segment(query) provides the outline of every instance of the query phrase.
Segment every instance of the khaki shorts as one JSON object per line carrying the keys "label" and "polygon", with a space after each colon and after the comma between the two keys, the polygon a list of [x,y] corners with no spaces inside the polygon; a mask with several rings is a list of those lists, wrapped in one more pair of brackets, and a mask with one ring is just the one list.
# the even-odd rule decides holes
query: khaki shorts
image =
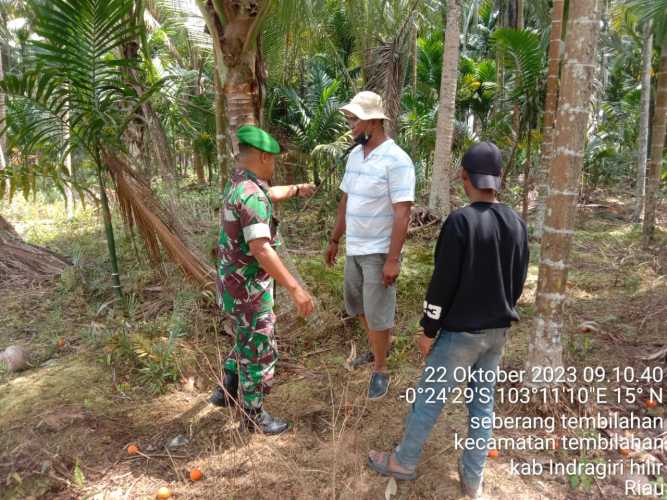
{"label": "khaki shorts", "polygon": [[373,331],[381,331],[393,328],[395,319],[396,299],[396,284],[386,287],[383,283],[383,268],[388,254],[369,254],[371,255],[346,256],[344,275],[344,294],[346,311],[351,316],[365,315],[369,328]]}

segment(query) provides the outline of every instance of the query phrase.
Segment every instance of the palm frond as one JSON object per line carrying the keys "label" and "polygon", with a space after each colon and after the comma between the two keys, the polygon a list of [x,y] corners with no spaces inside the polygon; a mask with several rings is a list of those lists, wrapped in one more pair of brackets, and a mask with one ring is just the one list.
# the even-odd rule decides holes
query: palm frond
{"label": "palm frond", "polygon": [[545,54],[541,44],[541,37],[532,30],[519,30],[507,28],[495,30],[491,37],[496,48],[504,59],[506,68],[511,74],[512,90],[509,95],[510,100],[516,101],[525,96],[533,96],[537,94],[539,86],[545,67]]}
{"label": "palm frond", "polygon": [[92,0],[52,0],[48,2],[30,0],[29,5],[34,13],[34,31],[38,37],[29,43],[30,52],[26,62],[28,69],[21,77],[7,77],[3,85],[8,94],[29,99],[43,111],[62,121],[67,116],[74,135],[88,148],[102,137],[112,143],[117,134],[115,129],[123,123],[119,111],[132,106],[139,98],[133,86],[128,83],[138,69],[137,61],[119,56],[122,48],[133,41],[137,35],[137,27],[125,20],[132,14],[133,0],[110,0],[103,2]]}
{"label": "palm frond", "polygon": [[116,191],[120,208],[124,218],[130,227],[137,227],[145,243],[149,256],[153,262],[157,263],[161,261],[160,246],[165,250],[169,256],[183,271],[188,276],[203,288],[211,290],[214,285],[214,269],[207,263],[205,258],[185,243],[184,236],[179,233],[173,219],[152,192],[149,186],[138,177],[126,161],[120,156],[104,149],[102,156],[104,162],[112,176],[116,185]]}
{"label": "palm frond", "polygon": [[632,12],[639,16],[640,20],[644,22],[651,20],[653,21],[653,31],[657,41],[660,45],[667,35],[667,0],[629,0],[626,5]]}
{"label": "palm frond", "polygon": [[154,19],[165,29],[183,32],[191,45],[208,53],[212,51],[212,41],[209,33],[206,31],[205,22],[194,0],[154,0],[151,5],[147,5],[147,10]]}

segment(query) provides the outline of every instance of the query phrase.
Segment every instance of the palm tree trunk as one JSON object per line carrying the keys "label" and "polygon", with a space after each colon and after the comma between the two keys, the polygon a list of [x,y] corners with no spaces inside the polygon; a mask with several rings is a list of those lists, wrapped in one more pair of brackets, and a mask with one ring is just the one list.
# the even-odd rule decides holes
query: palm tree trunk
{"label": "palm tree trunk", "polygon": [[528,205],[530,185],[531,165],[532,132],[529,127],[527,135],[527,149],[523,172],[523,182],[522,205],[522,217],[526,222],[528,219]]}
{"label": "palm tree trunk", "polygon": [[[202,156],[200,152],[196,150],[193,141],[192,148],[192,161],[198,184],[202,185],[206,184],[205,174]],[[193,92],[195,96],[201,95],[201,78],[203,67],[203,62],[199,61],[198,75],[195,81]],[[196,65],[198,60],[197,56],[193,53],[193,65]]]}
{"label": "palm tree trunk", "polygon": [[170,190],[176,192],[175,167],[173,152],[165,131],[159,118],[150,103],[146,103],[143,107],[143,111],[145,117],[153,151],[157,164],[160,177]]}
{"label": "palm tree trunk", "polygon": [[[515,102],[512,116],[513,122],[513,129],[516,135],[518,143],[521,139],[520,123],[521,119],[520,115],[521,109],[519,102]],[[524,26],[523,7],[523,0],[515,0],[515,5],[516,9],[515,16],[515,24],[514,28],[518,30],[523,30]]]}
{"label": "palm tree trunk", "polygon": [[387,72],[384,93],[384,104],[385,110],[389,119],[385,121],[386,134],[392,139],[396,139],[399,129],[399,123],[401,100],[401,95],[405,75],[404,70],[405,62],[401,45],[403,44],[402,36],[398,35],[393,41],[391,45],[392,58]]}
{"label": "palm tree trunk", "polygon": [[198,184],[202,185],[206,184],[206,178],[201,154],[197,151],[193,151],[192,157],[193,167],[196,174]]}
{"label": "palm tree trunk", "polygon": [[536,183],[538,188],[537,211],[537,218],[535,225],[537,238],[541,240],[545,211],[545,202],[547,187],[547,176],[548,166],[551,161],[553,152],[554,126],[558,102],[558,94],[562,29],[564,8],[564,0],[554,0],[548,57],[548,71],[544,112],[543,137],[541,156],[536,173]]}
{"label": "palm tree trunk", "polygon": [[123,297],[122,292],[119,275],[119,269],[117,256],[111,215],[104,179],[104,175],[100,158],[98,153],[96,160],[96,166],[102,212],[105,231],[112,270],[112,286],[114,293],[118,299],[122,301]]}
{"label": "palm tree trunk", "polygon": [[661,45],[661,54],[660,65],[657,77],[657,92],[651,139],[651,153],[646,181],[646,187],[643,229],[643,242],[646,246],[651,242],[655,229],[656,212],[658,200],[658,187],[660,183],[661,168],[665,143],[665,135],[667,127],[667,36]]}
{"label": "palm tree trunk", "polygon": [[565,294],[571,244],[574,233],[576,209],[589,114],[590,100],[595,69],[595,54],[598,41],[600,14],[600,0],[579,0],[570,4],[570,19],[567,26],[566,49],[556,125],[554,156],[550,166],[549,188],[546,205],[546,217],[542,241],[536,300],[536,312],[533,334],[530,340],[527,366],[530,374],[533,367],[544,366],[557,367],[562,365],[562,349],[561,338],[563,327]]}
{"label": "palm tree trunk", "polygon": [[[229,137],[230,151],[235,156],[238,152],[238,141],[235,132],[242,125],[259,123],[261,105],[259,84],[256,72],[257,46],[257,38],[259,27],[266,16],[270,2],[266,0],[259,0],[243,2],[237,2],[230,0],[196,0],[213,41],[216,72],[220,86],[221,94],[218,98],[224,111],[224,120],[225,128],[221,135]],[[222,133],[218,129],[218,137]]]}
{"label": "palm tree trunk", "polygon": [[216,150],[217,160],[219,167],[219,179],[221,188],[223,188],[233,168],[234,157],[233,156],[231,143],[229,138],[223,92],[218,73],[216,70],[214,74],[215,100],[216,145]]}
{"label": "palm tree trunk", "polygon": [[643,62],[640,107],[640,120],[638,162],[636,189],[636,204],[633,219],[634,222],[640,222],[644,206],[644,200],[646,184],[646,171],[648,151],[649,125],[650,110],[652,57],[653,49],[653,38],[652,23],[649,19],[644,26],[644,37],[642,54]]}
{"label": "palm tree trunk", "polygon": [[[0,170],[3,170],[6,166],[6,137],[4,133],[0,133]],[[5,94],[2,92],[0,92],[0,127],[4,127],[6,116],[6,105]],[[0,47],[0,80],[4,79],[4,73],[3,60],[2,58],[3,52]]]}
{"label": "palm tree trunk", "polygon": [[438,112],[435,150],[431,188],[429,198],[429,208],[437,212],[444,218],[450,213],[450,167],[452,156],[452,142],[455,119],[455,101],[457,85],[459,50],[459,24],[461,13],[460,0],[449,0],[447,13],[440,92],[440,100]]}
{"label": "palm tree trunk", "polygon": [[69,183],[65,183],[64,187],[66,201],[67,221],[73,221],[75,214],[74,195],[74,191],[72,187],[73,178],[72,155],[71,157],[70,138],[69,113],[66,113],[64,118],[63,135],[63,141],[67,150],[63,163],[69,179]]}
{"label": "palm tree trunk", "polygon": [[412,30],[410,50],[411,50],[411,86],[412,96],[416,97],[418,78],[418,29],[416,23]]}

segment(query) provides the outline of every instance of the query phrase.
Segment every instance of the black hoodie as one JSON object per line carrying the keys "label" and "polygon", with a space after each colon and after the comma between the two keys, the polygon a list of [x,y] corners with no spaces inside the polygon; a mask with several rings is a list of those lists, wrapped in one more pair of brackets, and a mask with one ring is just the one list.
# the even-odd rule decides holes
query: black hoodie
{"label": "black hoodie", "polygon": [[435,337],[439,330],[475,332],[486,329],[508,327],[519,318],[515,308],[526,280],[529,257],[526,224],[514,210],[501,203],[476,202],[450,214],[442,227],[435,252],[435,266],[424,304],[424,315],[420,323],[428,337]]}

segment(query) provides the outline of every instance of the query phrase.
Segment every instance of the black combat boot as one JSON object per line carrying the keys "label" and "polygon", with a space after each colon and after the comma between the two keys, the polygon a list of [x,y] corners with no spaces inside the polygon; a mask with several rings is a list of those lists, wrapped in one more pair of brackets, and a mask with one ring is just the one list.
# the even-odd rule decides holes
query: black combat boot
{"label": "black combat boot", "polygon": [[241,426],[242,429],[251,432],[259,432],[270,435],[275,435],[284,432],[288,429],[289,425],[287,422],[281,419],[272,417],[267,411],[260,408],[252,410],[244,409],[247,414],[244,414]]}
{"label": "black combat boot", "polygon": [[228,407],[237,404],[238,398],[238,389],[239,381],[238,374],[225,370],[223,380],[223,385],[216,388],[209,400],[211,404],[220,407]]}

